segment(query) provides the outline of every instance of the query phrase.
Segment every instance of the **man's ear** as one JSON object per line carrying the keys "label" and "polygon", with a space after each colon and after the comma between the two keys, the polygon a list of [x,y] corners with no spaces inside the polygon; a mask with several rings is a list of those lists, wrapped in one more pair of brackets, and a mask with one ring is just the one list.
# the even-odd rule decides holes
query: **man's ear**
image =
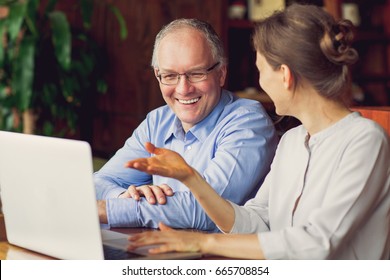
{"label": "man's ear", "polygon": [[286,89],[290,89],[293,85],[294,79],[289,67],[287,65],[283,64],[282,64],[280,68],[281,72],[282,70],[283,78],[283,84],[285,88]]}
{"label": "man's ear", "polygon": [[223,65],[222,67],[221,65],[220,74],[221,72],[220,77],[220,85],[222,88],[225,82],[227,73],[227,69],[226,65]]}

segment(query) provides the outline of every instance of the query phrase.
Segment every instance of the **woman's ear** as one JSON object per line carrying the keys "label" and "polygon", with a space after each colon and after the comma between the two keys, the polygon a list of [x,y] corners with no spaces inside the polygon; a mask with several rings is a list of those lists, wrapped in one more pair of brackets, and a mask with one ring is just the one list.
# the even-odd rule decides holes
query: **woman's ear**
{"label": "woman's ear", "polygon": [[282,64],[280,68],[282,72],[283,76],[283,84],[285,88],[286,89],[290,89],[293,85],[294,79],[289,67],[287,65],[283,64]]}

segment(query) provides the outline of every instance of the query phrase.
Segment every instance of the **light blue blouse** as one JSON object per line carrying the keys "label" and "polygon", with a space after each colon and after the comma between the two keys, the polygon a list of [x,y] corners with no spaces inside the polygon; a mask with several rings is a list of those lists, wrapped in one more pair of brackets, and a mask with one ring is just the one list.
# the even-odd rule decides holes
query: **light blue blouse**
{"label": "light blue blouse", "polygon": [[[180,122],[168,106],[163,106],[150,112],[133,134],[101,170],[94,174],[94,178],[97,194],[97,199],[103,199],[107,201],[107,209],[108,221],[111,226],[128,227],[157,227],[160,220],[173,228],[193,228],[211,231],[217,231],[215,224],[211,221],[188,189],[177,180],[158,176],[153,176],[131,169],[123,167],[126,162],[135,158],[151,156],[144,150],[144,143],[148,141],[158,146],[173,150],[181,154],[189,165],[195,168],[221,196],[238,204],[243,204],[257,192],[258,188],[268,171],[275,151],[278,140],[272,122],[263,108],[258,102],[251,100],[238,98],[228,91],[223,90],[220,101],[211,113],[203,120],[185,133]],[[151,205],[143,198],[139,201],[117,197],[130,185],[152,184],[156,185],[167,184],[174,189],[174,195],[167,198],[167,205]]]}

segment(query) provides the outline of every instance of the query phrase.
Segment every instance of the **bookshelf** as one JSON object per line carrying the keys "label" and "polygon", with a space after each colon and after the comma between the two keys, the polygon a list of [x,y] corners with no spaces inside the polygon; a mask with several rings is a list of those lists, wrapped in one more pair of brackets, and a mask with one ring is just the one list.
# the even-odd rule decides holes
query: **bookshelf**
{"label": "bookshelf", "polygon": [[[360,58],[356,65],[351,68],[353,87],[353,104],[367,106],[386,106],[390,105],[390,30],[390,20],[386,15],[390,13],[390,0],[381,0],[373,2],[369,1],[333,0],[313,1],[313,4],[321,5],[336,18],[343,18],[343,5],[347,3],[357,4],[360,15],[360,23],[356,30],[356,38],[353,46],[358,50]],[[243,19],[226,19],[227,49],[229,64],[229,69],[227,82],[227,86],[230,90],[241,92],[247,89],[254,89],[261,90],[258,84],[258,75],[254,64],[255,58],[255,54],[252,48],[251,36],[254,25],[248,18],[248,12]],[[286,0],[288,5],[295,0]],[[228,6],[231,1],[228,1]]]}

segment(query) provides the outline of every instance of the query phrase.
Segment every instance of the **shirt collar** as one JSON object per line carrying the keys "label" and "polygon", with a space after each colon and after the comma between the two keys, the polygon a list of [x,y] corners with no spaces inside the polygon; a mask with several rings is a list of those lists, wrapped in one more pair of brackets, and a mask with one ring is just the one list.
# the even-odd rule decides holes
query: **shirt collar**
{"label": "shirt collar", "polygon": [[305,142],[310,146],[314,145],[319,142],[338,131],[339,131],[347,127],[352,121],[358,117],[362,115],[358,112],[352,112],[334,124],[327,128],[309,137],[307,131],[306,134]]}
{"label": "shirt collar", "polygon": [[[218,103],[208,116],[191,128],[187,133],[192,133],[199,141],[204,142],[207,137],[213,130],[218,122],[219,118],[225,107],[229,103],[232,98],[231,94],[228,94],[226,90],[222,90],[220,99]],[[184,139],[185,135],[182,125],[179,119],[175,116],[173,121],[165,137],[164,142],[166,143],[171,137],[175,137],[179,139]]]}

